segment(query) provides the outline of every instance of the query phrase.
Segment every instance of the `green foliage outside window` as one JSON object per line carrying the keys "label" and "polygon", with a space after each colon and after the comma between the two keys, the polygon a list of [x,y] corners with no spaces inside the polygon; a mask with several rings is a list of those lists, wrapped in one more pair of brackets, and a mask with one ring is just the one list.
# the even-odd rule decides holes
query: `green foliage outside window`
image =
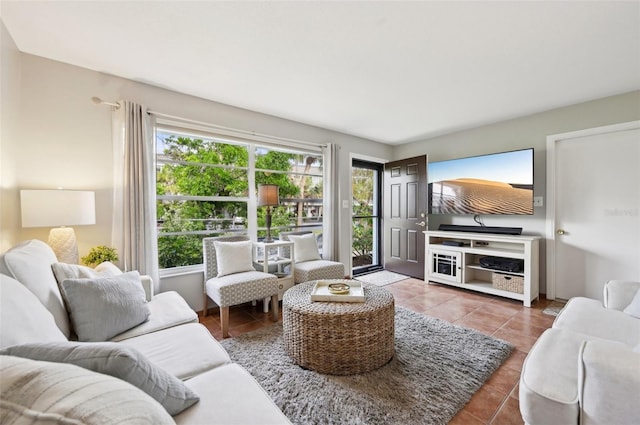
{"label": "green foliage outside window", "polygon": [[[201,238],[246,229],[247,203],[242,201],[183,200],[163,199],[162,196],[224,197],[245,198],[249,197],[248,176],[247,170],[249,154],[247,145],[233,145],[206,139],[183,137],[160,133],[162,149],[158,149],[157,194],[160,198],[157,202],[159,264],[162,269],[203,263]],[[318,189],[310,185],[311,179],[303,179],[287,173],[297,164],[301,155],[259,148],[255,160],[255,168],[269,171],[255,171],[256,184],[275,184],[279,186],[280,199],[300,197],[301,180],[311,188],[310,194],[316,194]],[[272,227],[287,226],[296,221],[283,206],[272,208]],[[257,208],[258,227],[265,227],[266,208]]]}
{"label": "green foliage outside window", "polygon": [[373,260],[372,256],[373,246],[373,228],[374,222],[372,217],[373,213],[373,198],[374,190],[373,185],[374,179],[372,175],[373,170],[364,168],[352,167],[352,180],[353,208],[352,213],[354,217],[353,221],[352,260],[354,267],[371,264]]}

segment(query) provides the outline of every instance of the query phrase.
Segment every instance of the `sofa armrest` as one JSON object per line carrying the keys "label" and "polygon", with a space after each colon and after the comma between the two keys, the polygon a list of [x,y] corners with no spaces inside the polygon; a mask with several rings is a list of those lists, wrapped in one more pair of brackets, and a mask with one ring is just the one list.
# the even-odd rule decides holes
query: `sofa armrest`
{"label": "sofa armrest", "polygon": [[611,280],[604,285],[603,303],[606,308],[608,308],[622,311],[630,304],[636,293],[640,288],[640,282],[635,281]]}
{"label": "sofa armrest", "polygon": [[145,297],[147,301],[151,301],[153,299],[154,293],[154,287],[153,282],[151,277],[147,275],[141,275],[140,278],[143,287],[145,292]]}
{"label": "sofa armrest", "polygon": [[581,347],[579,359],[579,378],[578,385],[581,421],[581,425],[600,424],[629,424],[636,423],[640,417],[640,405],[637,398],[640,393],[640,353],[634,351],[629,347],[621,343],[606,341],[584,341]]}

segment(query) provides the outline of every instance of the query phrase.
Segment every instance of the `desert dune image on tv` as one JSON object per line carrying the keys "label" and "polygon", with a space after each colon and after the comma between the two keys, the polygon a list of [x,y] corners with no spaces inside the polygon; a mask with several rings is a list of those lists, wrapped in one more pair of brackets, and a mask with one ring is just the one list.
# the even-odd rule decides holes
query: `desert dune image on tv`
{"label": "desert dune image on tv", "polygon": [[431,163],[430,162],[428,172],[432,214],[533,214],[533,149],[524,150]]}

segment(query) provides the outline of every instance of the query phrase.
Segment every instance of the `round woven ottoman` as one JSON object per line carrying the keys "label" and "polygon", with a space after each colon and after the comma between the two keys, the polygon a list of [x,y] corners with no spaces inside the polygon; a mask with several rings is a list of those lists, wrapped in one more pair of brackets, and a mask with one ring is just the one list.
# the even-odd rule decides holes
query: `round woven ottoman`
{"label": "round woven ottoman", "polygon": [[316,281],[311,281],[294,286],[286,291],[283,298],[283,337],[285,350],[298,365],[324,374],[345,375],[364,373],[377,369],[390,361],[395,353],[394,338],[394,300],[392,294],[380,287],[363,283],[366,302],[311,302],[310,295]]}

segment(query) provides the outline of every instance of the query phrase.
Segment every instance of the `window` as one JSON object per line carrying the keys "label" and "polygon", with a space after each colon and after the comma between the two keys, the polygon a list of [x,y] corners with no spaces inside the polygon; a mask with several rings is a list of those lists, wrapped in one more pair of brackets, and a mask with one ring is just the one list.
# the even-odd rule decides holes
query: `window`
{"label": "window", "polygon": [[260,239],[266,235],[264,208],[255,208],[256,185],[263,183],[278,184],[281,205],[272,209],[272,236],[277,236],[279,232],[308,228],[318,233],[322,231],[323,191],[323,153],[259,143],[252,141],[161,126],[156,129],[156,202],[158,225],[159,264],[162,269],[202,264],[202,238],[230,234],[248,234]]}

